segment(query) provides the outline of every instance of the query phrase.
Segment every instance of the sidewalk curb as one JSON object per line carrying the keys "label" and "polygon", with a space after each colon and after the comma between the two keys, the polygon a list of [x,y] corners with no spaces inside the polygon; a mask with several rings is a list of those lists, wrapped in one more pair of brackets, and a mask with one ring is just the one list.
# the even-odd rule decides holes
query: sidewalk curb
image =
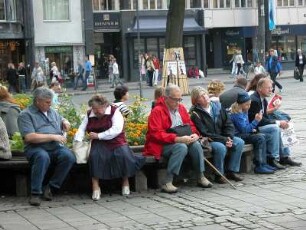
{"label": "sidewalk curb", "polygon": [[[203,79],[205,80],[203,82],[202,80],[203,78],[197,79],[190,79],[188,82],[189,87],[201,85],[203,83],[205,84],[210,81],[215,79],[219,80],[223,80],[221,79],[224,78],[223,83],[226,84],[233,84],[235,80],[236,79],[232,78],[227,77],[230,75],[226,74],[220,75],[216,74],[214,78],[214,75],[211,75]],[[84,95],[100,93],[110,93],[114,91],[114,89],[109,87],[106,87],[108,88],[94,90],[94,89],[83,91],[73,91],[73,89],[68,89],[70,90],[65,92],[70,96],[83,95]],[[130,91],[137,90],[139,90],[139,82],[127,82],[126,84],[129,88]],[[286,79],[293,78],[293,76],[286,75],[282,75],[279,79]],[[142,82],[142,89],[148,89],[153,88],[146,85],[146,82]],[[100,86],[101,88],[101,83]]]}

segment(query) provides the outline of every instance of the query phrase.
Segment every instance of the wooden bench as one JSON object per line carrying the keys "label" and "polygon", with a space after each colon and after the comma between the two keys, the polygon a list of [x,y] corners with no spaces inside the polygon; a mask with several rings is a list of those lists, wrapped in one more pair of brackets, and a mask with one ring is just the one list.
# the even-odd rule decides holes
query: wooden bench
{"label": "wooden bench", "polygon": [[[27,196],[29,189],[30,165],[26,158],[22,152],[14,152],[11,160],[0,160],[0,170],[8,170],[14,173],[15,184],[15,188],[16,196]],[[155,184],[157,187],[161,185],[161,179],[165,177],[166,173],[166,162],[162,159],[157,162],[153,156],[146,156],[146,161],[144,169],[137,172],[132,182],[135,191],[139,192],[142,191],[146,191],[148,188],[148,184]],[[253,153],[252,155],[253,146],[249,144],[244,146],[242,159],[241,162],[241,172],[250,172],[252,169]],[[75,164],[71,171],[73,171],[82,169],[88,172],[86,164]],[[135,146],[131,147],[136,154],[141,154],[144,146]],[[150,179],[148,178],[146,171],[150,170],[152,174]],[[212,158],[211,153],[210,155],[206,154],[205,157],[208,159]],[[156,180],[153,182],[148,180],[152,179]]]}
{"label": "wooden bench", "polygon": [[[148,190],[148,178],[145,172],[147,167],[150,167],[150,170],[155,170],[154,174],[155,178],[155,183],[159,188],[161,185],[161,179],[165,177],[167,172],[166,169],[167,165],[166,163],[162,158],[158,161],[152,156],[146,156],[146,162],[143,170],[138,171],[135,176],[134,181],[135,191],[139,192]],[[251,144],[246,144],[243,149],[243,153],[240,166],[240,172],[247,173],[251,172],[253,164],[253,145]],[[137,147],[132,150],[137,154],[141,154],[143,147]],[[205,157],[210,160],[212,159],[212,155],[207,153],[205,153]],[[209,167],[208,165],[206,168]]]}

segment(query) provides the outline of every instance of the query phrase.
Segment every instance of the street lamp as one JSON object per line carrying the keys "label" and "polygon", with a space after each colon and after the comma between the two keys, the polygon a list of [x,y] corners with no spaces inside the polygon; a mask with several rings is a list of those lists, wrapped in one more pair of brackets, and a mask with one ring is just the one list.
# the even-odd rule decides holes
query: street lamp
{"label": "street lamp", "polygon": [[141,61],[140,44],[140,38],[139,21],[139,0],[137,0],[136,13],[137,32],[137,44],[138,50],[137,48],[138,56],[138,64],[139,80],[139,85],[140,95],[141,99],[143,97],[142,86],[142,82],[141,65],[142,64]]}

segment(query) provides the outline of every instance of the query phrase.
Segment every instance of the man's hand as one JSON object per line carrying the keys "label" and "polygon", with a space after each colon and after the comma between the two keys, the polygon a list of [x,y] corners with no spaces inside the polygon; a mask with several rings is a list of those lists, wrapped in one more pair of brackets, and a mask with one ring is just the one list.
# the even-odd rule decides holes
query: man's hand
{"label": "man's hand", "polygon": [[284,120],[281,120],[280,123],[280,128],[285,129],[286,129],[290,126],[289,125],[288,121]]}
{"label": "man's hand", "polygon": [[196,134],[193,134],[189,137],[191,137],[191,143],[192,143],[198,140],[199,138],[200,137]]}
{"label": "man's hand", "polygon": [[65,144],[67,141],[66,137],[62,136],[64,135],[58,135],[57,134],[53,135],[53,137],[54,141],[58,142],[62,144]]}
{"label": "man's hand", "polygon": [[262,119],[262,113],[260,112],[258,113],[256,113],[255,118],[256,121],[260,122]]}
{"label": "man's hand", "polygon": [[70,122],[69,121],[64,119],[62,122],[63,130],[64,131],[69,131],[69,130],[71,126]]}
{"label": "man's hand", "polygon": [[231,148],[233,146],[233,142],[231,138],[229,137],[228,136],[226,143],[226,147]]}

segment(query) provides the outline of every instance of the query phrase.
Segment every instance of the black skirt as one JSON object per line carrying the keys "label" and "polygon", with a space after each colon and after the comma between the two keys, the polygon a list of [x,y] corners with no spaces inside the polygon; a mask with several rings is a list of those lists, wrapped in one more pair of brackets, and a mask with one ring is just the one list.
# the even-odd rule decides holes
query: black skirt
{"label": "black skirt", "polygon": [[145,162],[145,157],[135,155],[128,145],[120,146],[114,149],[110,149],[105,146],[102,141],[93,141],[91,147],[89,158],[89,165],[91,176],[97,178],[104,180],[109,180],[113,179],[126,177],[130,177],[134,176],[137,171],[141,169]]}

